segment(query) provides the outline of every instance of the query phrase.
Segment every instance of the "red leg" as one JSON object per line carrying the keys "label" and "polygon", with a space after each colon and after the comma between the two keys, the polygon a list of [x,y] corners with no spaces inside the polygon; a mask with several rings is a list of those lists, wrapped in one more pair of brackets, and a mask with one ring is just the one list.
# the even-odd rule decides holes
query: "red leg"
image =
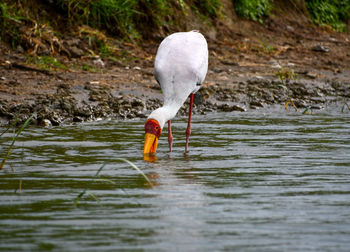
{"label": "red leg", "polygon": [[173,136],[172,135],[171,126],[171,122],[169,119],[168,124],[168,138],[169,148],[169,152],[172,152]]}
{"label": "red leg", "polygon": [[192,113],[193,101],[194,95],[192,92],[190,95],[190,102],[189,113],[188,124],[186,132],[186,141],[185,152],[188,152],[189,136],[190,138],[191,130],[191,121]]}

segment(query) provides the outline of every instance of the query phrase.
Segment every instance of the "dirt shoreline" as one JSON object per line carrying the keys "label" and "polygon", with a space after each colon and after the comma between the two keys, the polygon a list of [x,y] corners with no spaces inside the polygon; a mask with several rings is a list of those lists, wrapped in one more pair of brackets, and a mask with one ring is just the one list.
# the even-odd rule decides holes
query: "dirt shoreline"
{"label": "dirt shoreline", "polygon": [[[158,85],[151,74],[152,68],[142,70],[138,68],[132,69],[118,68],[106,72],[93,74],[84,72],[72,73],[63,73],[64,77],[57,73],[52,76],[39,73],[31,73],[27,80],[28,84],[36,80],[44,86],[28,94],[21,95],[21,100],[13,99],[18,96],[15,91],[11,93],[1,94],[2,98],[7,96],[7,100],[1,98],[0,109],[1,125],[5,125],[17,120],[20,125],[30,114],[35,114],[34,124],[44,126],[57,125],[99,120],[109,118],[125,119],[130,118],[144,118],[153,110],[162,104],[162,96]],[[195,96],[194,113],[204,114],[208,112],[219,111],[246,111],[250,109],[257,109],[277,104],[282,105],[291,100],[298,109],[322,110],[330,104],[338,104],[339,107],[350,100],[350,70],[339,75],[328,72],[319,72],[301,73],[312,77],[299,78],[295,80],[282,80],[276,77],[251,73],[251,76],[241,76],[231,68],[224,70],[220,68],[210,69],[206,80],[202,87]],[[115,72],[124,72],[130,81],[118,83],[119,79]],[[186,102],[178,114],[185,114],[189,108]],[[45,81],[53,82],[50,86]],[[19,74],[17,70],[9,70]],[[290,109],[294,109],[290,103]],[[313,75],[324,77],[319,78]]]}
{"label": "dirt shoreline", "polygon": [[[336,104],[340,107],[350,100],[350,35],[321,30],[317,30],[313,27],[308,30],[301,29],[299,24],[291,22],[283,23],[272,20],[263,26],[250,23],[250,33],[234,32],[225,37],[214,36],[204,33],[208,40],[210,54],[208,74],[202,87],[195,96],[194,113],[201,114],[216,111],[244,111],[278,104],[283,106],[291,100],[298,109],[323,109],[330,104]],[[149,112],[162,104],[162,96],[158,85],[153,76],[153,61],[158,42],[147,42],[141,47],[124,48],[133,55],[133,59],[125,62],[114,61],[93,57],[59,58],[64,64],[83,63],[94,67],[94,72],[74,68],[47,70],[38,69],[35,65],[28,64],[24,53],[1,46],[0,51],[0,125],[7,125],[15,121],[20,125],[34,112],[33,124],[44,126],[86,122],[109,118],[123,119],[148,117]],[[186,114],[188,103],[180,109],[179,114]],[[290,109],[294,109],[290,101]],[[259,38],[264,38],[264,44]]]}

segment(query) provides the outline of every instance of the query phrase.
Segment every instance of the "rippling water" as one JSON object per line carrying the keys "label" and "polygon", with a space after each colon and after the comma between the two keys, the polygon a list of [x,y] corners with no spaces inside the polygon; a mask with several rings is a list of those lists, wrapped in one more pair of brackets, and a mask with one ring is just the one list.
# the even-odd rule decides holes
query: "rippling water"
{"label": "rippling water", "polygon": [[[28,128],[19,138],[11,155],[0,175],[0,251],[204,251],[347,251],[350,247],[350,114],[323,111],[308,115],[279,111],[261,111],[233,113],[199,116],[193,118],[190,152],[184,155],[186,118],[173,120],[174,150],[169,155],[165,128],[158,147],[157,161],[152,163],[142,160],[143,136],[143,121],[111,121],[46,129]],[[141,175],[128,164],[116,158],[126,158],[138,166],[152,181],[153,187],[149,186]],[[8,133],[0,137],[2,157],[6,151],[13,135]],[[100,174],[105,180],[92,181],[96,172],[104,162],[108,162]],[[86,187],[87,191],[77,207],[72,202]]]}

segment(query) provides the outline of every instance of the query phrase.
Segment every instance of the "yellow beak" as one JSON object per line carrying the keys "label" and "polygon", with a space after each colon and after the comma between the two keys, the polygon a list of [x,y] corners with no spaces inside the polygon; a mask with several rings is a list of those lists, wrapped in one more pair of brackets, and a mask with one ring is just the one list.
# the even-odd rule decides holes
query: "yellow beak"
{"label": "yellow beak", "polygon": [[146,133],[145,136],[144,149],[143,154],[146,155],[151,155],[156,153],[156,151],[158,143],[158,139],[155,135],[150,133]]}

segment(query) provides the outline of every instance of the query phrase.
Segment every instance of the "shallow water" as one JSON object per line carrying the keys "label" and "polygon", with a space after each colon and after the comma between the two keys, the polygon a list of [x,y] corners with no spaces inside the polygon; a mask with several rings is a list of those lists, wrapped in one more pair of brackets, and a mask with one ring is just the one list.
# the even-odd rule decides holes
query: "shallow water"
{"label": "shallow water", "polygon": [[[193,116],[192,133],[189,153],[184,155],[186,119],[181,117],[173,121],[174,151],[169,155],[165,128],[158,147],[156,162],[150,163],[142,160],[143,136],[143,121],[109,121],[44,129],[30,128],[25,130],[16,143],[15,148],[0,175],[0,251],[277,251],[349,251],[350,241],[350,113],[320,111],[308,116],[282,110],[204,115]],[[116,158],[126,158],[138,166],[152,181],[153,187],[149,186],[143,177],[128,164]],[[13,135],[8,133],[1,137],[1,156],[5,153]],[[108,162],[100,174],[106,180],[92,181],[96,172],[104,162]],[[87,192],[76,207],[72,202],[86,187]]]}

